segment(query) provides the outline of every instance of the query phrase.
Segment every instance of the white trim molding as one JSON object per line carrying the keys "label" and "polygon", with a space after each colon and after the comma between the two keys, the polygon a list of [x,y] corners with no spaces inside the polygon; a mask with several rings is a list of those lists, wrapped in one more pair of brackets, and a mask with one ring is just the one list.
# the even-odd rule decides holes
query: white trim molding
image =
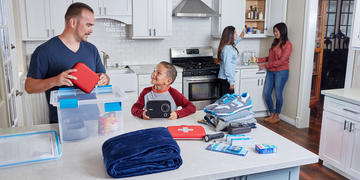
{"label": "white trim molding", "polygon": [[281,120],[282,120],[294,126],[296,126],[296,120],[285,115],[281,114],[279,116]]}
{"label": "white trim molding", "polygon": [[296,118],[295,125],[298,128],[304,128],[309,127],[310,107],[309,109],[311,87],[313,66],[314,50],[315,46],[315,42],[317,23],[317,19],[318,1],[306,0],[305,12],[304,25],[305,23],[304,30],[302,48],[301,67],[300,80],[298,101],[298,105]]}

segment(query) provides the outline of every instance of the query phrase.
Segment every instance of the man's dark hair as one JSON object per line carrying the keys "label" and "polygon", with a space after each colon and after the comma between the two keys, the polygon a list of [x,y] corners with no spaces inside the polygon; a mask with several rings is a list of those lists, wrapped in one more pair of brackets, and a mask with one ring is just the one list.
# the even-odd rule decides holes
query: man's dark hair
{"label": "man's dark hair", "polygon": [[170,63],[165,61],[161,61],[159,64],[163,65],[167,70],[167,76],[171,78],[172,80],[171,85],[175,80],[177,75],[177,71],[173,64]]}
{"label": "man's dark hair", "polygon": [[68,8],[65,15],[65,22],[68,22],[71,18],[76,16],[80,16],[83,9],[86,9],[93,13],[94,13],[93,9],[91,7],[84,3],[78,2],[71,4]]}

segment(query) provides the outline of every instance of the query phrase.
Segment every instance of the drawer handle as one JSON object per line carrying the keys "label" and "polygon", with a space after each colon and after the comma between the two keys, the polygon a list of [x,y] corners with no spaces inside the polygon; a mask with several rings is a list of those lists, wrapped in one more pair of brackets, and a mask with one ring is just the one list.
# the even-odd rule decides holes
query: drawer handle
{"label": "drawer handle", "polygon": [[353,110],[347,109],[348,108],[343,108],[344,111],[346,111],[350,112],[354,114],[360,114],[360,113]]}
{"label": "drawer handle", "polygon": [[136,90],[131,90],[127,91],[124,91],[125,93],[129,93],[136,92]]}
{"label": "drawer handle", "polygon": [[351,121],[350,124],[349,132],[352,132],[353,123]]}
{"label": "drawer handle", "polygon": [[260,71],[256,72],[256,74],[265,74],[267,72],[263,71]]}
{"label": "drawer handle", "polygon": [[344,124],[344,130],[346,130],[347,126],[347,121],[345,119]]}

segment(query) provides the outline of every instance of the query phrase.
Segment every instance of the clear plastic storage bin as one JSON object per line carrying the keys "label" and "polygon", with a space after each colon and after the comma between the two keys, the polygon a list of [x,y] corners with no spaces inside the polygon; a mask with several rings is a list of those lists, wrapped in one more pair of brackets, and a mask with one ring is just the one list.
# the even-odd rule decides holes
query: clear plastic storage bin
{"label": "clear plastic storage bin", "polygon": [[88,137],[101,135],[105,135],[116,132],[122,131],[123,125],[122,103],[125,96],[123,92],[118,89],[114,88],[110,85],[107,86],[97,87],[91,93],[87,94],[79,89],[69,88],[62,88],[51,92],[50,101],[52,105],[57,107],[60,135],[61,141],[72,141],[84,139]]}

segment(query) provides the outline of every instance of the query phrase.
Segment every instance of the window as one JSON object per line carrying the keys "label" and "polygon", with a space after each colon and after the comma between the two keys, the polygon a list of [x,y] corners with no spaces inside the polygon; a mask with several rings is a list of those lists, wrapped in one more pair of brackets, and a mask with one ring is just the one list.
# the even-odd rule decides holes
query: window
{"label": "window", "polygon": [[326,16],[326,23],[325,27],[326,27],[325,37],[330,37],[334,35],[335,33],[336,20],[337,10],[338,1],[336,0],[328,0]]}
{"label": "window", "polygon": [[345,36],[350,37],[351,35],[351,30],[353,10],[354,1],[352,0],[342,0],[341,3],[340,20],[340,24],[339,22],[340,28],[340,32],[344,34]]}
{"label": "window", "polygon": [[354,0],[328,0],[327,3],[326,21],[325,30],[325,37],[328,38],[333,38],[335,34],[339,34],[348,37],[352,36],[351,35],[351,29],[354,4]]}

